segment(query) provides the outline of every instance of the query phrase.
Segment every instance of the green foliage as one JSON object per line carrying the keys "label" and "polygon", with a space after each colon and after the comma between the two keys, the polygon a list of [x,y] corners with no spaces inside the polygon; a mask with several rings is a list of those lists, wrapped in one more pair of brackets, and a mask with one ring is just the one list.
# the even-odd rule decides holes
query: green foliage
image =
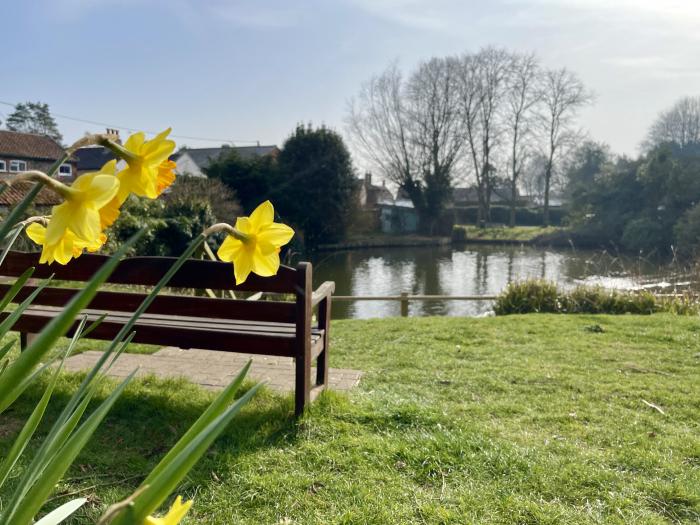
{"label": "green foliage", "polygon": [[570,291],[560,291],[554,283],[540,280],[529,280],[510,284],[495,302],[494,309],[496,315],[534,313],[608,314],[649,314],[660,311],[688,314],[696,312],[698,308],[692,308],[690,302],[684,304],[661,300],[649,292],[632,293],[607,290],[601,287],[580,286]]}
{"label": "green foliage", "polygon": [[195,237],[217,221],[210,204],[202,197],[182,192],[172,199],[168,196],[155,200],[142,199],[132,196],[124,203],[119,217],[108,233],[107,251],[112,251],[142,227],[146,227],[146,233],[132,249],[129,255],[171,256],[179,256]]}
{"label": "green foliage", "polygon": [[[666,246],[667,240],[667,232],[663,225],[657,220],[647,217],[641,217],[629,221],[624,227],[621,239],[622,246],[627,250],[639,252],[645,254],[650,254],[662,247]],[[664,248],[662,252],[667,250]]]}
{"label": "green foliage", "polygon": [[349,220],[349,214],[355,189],[355,174],[350,155],[340,135],[326,127],[314,128],[310,126],[299,125],[285,143],[279,157],[279,167],[283,182],[275,188],[274,201],[280,214],[303,232],[304,243],[308,246],[314,246],[321,243],[332,243],[343,239]]}
{"label": "green foliage", "polygon": [[690,211],[700,200],[700,147],[694,146],[679,147],[672,144],[658,146],[637,160],[624,158],[600,163],[596,175],[585,179],[585,183],[571,183],[571,201],[569,207],[571,222],[576,232],[597,240],[599,245],[614,244],[629,250],[645,252],[670,253],[674,247],[682,254],[692,254],[696,243],[693,239],[694,217]]}
{"label": "green foliage", "polygon": [[[273,190],[279,187],[280,175],[277,160],[273,155],[255,156],[244,159],[239,156],[235,149],[230,149],[212,162],[206,170],[207,177],[219,180],[234,192],[245,214],[252,212],[260,203],[272,198]],[[274,205],[279,206],[279,197],[284,198],[284,193],[274,197]]]}
{"label": "green foliage", "polygon": [[6,125],[9,130],[14,131],[39,134],[48,136],[60,143],[62,140],[62,136],[53,117],[51,116],[48,104],[37,102],[18,103],[14,110],[6,119]]}
{"label": "green foliage", "polygon": [[188,176],[180,176],[174,181],[167,194],[167,203],[181,206],[186,203],[195,202],[209,203],[212,212],[218,222],[234,223],[234,218],[242,214],[242,210],[235,191],[225,184],[220,179]]}
{"label": "green foliage", "polygon": [[688,257],[694,257],[700,254],[700,202],[686,211],[674,227],[674,234],[675,246],[679,254]]}

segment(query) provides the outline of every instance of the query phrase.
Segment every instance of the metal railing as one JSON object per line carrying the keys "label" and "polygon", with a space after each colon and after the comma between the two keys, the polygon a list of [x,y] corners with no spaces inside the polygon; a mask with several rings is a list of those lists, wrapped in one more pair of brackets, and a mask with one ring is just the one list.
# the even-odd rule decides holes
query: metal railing
{"label": "metal railing", "polygon": [[389,296],[348,296],[332,295],[332,301],[354,302],[355,301],[399,301],[401,308],[401,316],[408,317],[409,305],[410,301],[445,301],[449,300],[464,301],[492,301],[497,299],[497,295],[419,295],[412,295],[407,292],[403,292],[399,295]]}

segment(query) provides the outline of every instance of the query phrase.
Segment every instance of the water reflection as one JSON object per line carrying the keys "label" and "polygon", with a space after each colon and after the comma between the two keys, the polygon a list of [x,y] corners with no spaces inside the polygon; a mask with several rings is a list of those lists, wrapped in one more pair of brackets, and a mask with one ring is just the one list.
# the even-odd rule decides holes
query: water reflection
{"label": "water reflection", "polygon": [[[531,278],[544,278],[568,287],[583,283],[623,289],[685,286],[697,281],[686,273],[671,273],[668,268],[661,268],[653,261],[629,259],[600,252],[547,249],[523,246],[494,246],[478,245],[458,248],[442,247],[424,247],[373,249],[318,254],[314,261],[314,276],[315,286],[326,280],[336,281],[336,295],[398,295],[402,292],[430,295],[491,295],[499,293],[510,282]],[[470,316],[483,314],[490,309],[490,303],[470,301],[411,301],[408,313],[413,316],[432,315]],[[396,301],[359,301],[350,303],[333,303],[334,318],[363,318],[400,316],[400,304]]]}

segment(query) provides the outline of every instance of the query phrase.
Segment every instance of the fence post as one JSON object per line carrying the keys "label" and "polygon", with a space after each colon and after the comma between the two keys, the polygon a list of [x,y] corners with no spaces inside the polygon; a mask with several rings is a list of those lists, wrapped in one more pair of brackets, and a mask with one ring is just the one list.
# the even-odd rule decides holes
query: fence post
{"label": "fence post", "polygon": [[408,296],[408,292],[401,292],[401,303],[400,301],[401,315],[403,317],[407,317],[408,315],[409,307]]}

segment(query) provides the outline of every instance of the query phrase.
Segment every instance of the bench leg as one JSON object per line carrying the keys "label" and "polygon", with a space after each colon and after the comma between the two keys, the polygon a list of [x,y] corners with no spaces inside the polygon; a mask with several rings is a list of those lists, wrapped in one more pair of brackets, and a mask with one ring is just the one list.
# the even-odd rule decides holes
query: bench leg
{"label": "bench leg", "polygon": [[309,356],[304,356],[307,358],[301,357],[297,357],[295,361],[296,370],[295,391],[295,416],[299,417],[303,414],[305,407],[310,401],[310,395],[311,369]]}
{"label": "bench leg", "polygon": [[328,360],[329,338],[331,302],[328,298],[319,304],[318,317],[318,326],[324,329],[323,351],[318,355],[317,362],[316,385],[318,386],[322,385],[326,387],[328,386]]}
{"label": "bench leg", "polygon": [[22,332],[20,332],[20,350],[22,351],[27,348],[28,345],[33,341],[37,334]]}

